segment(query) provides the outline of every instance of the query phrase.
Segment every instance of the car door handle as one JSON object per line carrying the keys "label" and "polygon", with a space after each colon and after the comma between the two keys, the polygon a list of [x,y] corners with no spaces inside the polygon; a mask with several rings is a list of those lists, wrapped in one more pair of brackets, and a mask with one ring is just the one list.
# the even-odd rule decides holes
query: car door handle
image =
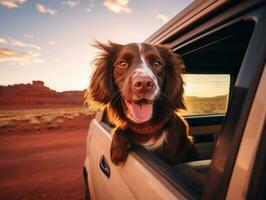
{"label": "car door handle", "polygon": [[109,178],[111,173],[110,168],[108,164],[104,155],[103,154],[100,158],[99,165],[102,172]]}

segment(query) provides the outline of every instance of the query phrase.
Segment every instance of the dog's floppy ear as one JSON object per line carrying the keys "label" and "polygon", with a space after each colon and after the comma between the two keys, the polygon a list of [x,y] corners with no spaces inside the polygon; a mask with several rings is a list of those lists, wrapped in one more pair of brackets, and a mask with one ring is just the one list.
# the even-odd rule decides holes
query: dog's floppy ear
{"label": "dog's floppy ear", "polygon": [[92,45],[102,51],[98,54],[92,63],[93,69],[94,69],[90,83],[85,95],[86,101],[89,105],[90,109],[92,107],[105,107],[115,93],[115,86],[113,82],[112,71],[113,73],[113,64],[116,57],[118,53],[122,46],[122,45],[110,42],[106,44],[101,43],[99,42],[96,42],[96,44]]}
{"label": "dog's floppy ear", "polygon": [[184,109],[186,108],[184,102],[183,96],[184,90],[183,85],[184,83],[181,74],[184,72],[185,68],[182,57],[178,54],[174,54],[170,48],[164,45],[160,45],[162,46],[156,46],[164,60],[166,64],[165,65],[165,80],[162,91],[169,99],[175,107],[175,109]]}

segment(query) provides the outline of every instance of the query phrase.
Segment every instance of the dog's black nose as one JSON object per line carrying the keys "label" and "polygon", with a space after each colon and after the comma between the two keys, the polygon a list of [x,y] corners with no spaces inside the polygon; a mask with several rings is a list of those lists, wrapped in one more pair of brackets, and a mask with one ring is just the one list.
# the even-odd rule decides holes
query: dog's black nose
{"label": "dog's black nose", "polygon": [[154,87],[154,82],[151,77],[147,76],[137,76],[139,77],[135,77],[132,86],[133,91],[137,92],[138,93],[147,93],[152,91]]}

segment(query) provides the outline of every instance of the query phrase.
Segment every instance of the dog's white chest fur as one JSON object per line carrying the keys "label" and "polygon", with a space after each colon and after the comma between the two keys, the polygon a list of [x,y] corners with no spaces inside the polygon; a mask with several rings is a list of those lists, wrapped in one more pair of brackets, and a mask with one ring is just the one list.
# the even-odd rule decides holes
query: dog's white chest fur
{"label": "dog's white chest fur", "polygon": [[150,150],[154,150],[160,147],[167,139],[167,132],[168,131],[164,130],[161,136],[157,139],[152,138],[146,142],[145,143],[141,143],[142,147],[143,145],[145,149]]}

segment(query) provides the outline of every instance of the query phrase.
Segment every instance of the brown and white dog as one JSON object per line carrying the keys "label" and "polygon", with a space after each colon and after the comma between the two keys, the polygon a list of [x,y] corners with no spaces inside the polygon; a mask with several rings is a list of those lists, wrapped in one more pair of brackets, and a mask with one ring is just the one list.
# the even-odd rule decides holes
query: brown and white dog
{"label": "brown and white dog", "polygon": [[122,45],[109,42],[108,44],[97,43],[95,46],[102,51],[96,58],[93,63],[95,68],[90,85],[87,91],[87,101],[92,107],[99,106],[107,110],[109,120],[115,125],[110,152],[112,162],[117,165],[122,164],[126,161],[130,144],[138,144],[143,145],[147,150],[152,150],[163,160],[170,164],[176,164],[184,161],[188,161],[197,159],[197,153],[195,149],[191,138],[188,134],[188,128],[187,123],[176,114],[178,109],[185,109],[183,98],[183,81],[181,75],[184,69],[184,65],[182,59],[179,55],[172,53],[170,49],[164,46],[155,46],[144,43],[134,43]]}

